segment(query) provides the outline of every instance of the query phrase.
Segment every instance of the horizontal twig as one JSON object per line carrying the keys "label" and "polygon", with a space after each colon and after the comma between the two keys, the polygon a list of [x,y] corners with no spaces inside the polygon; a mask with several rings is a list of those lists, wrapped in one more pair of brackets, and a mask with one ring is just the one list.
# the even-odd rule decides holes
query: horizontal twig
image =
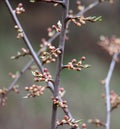
{"label": "horizontal twig", "polygon": [[81,17],[79,16],[83,16],[83,14],[84,14],[91,9],[95,7],[101,2],[98,1],[100,0],[96,1],[86,7],[86,8],[79,12],[75,15],[71,16],[67,16],[65,20],[65,22],[67,22],[71,19],[75,19]]}

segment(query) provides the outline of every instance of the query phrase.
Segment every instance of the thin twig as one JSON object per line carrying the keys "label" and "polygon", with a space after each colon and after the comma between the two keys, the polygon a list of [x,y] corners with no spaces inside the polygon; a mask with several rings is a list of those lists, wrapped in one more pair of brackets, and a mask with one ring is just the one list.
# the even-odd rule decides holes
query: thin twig
{"label": "thin twig", "polygon": [[[60,38],[59,47],[62,51],[62,53],[63,54],[59,55],[57,63],[57,68],[56,77],[55,84],[54,97],[57,97],[58,95],[60,84],[60,74],[63,64],[64,49],[65,45],[65,38],[66,32],[65,34],[66,30],[67,22],[66,20],[68,17],[69,4],[69,0],[66,0],[65,2],[66,8],[64,8],[65,13],[63,17],[62,28]],[[56,123],[55,124],[57,117],[57,106],[53,104],[53,108],[52,123],[52,129],[55,129]],[[79,16],[82,15],[87,11],[91,9],[91,8],[96,6],[96,4],[97,6],[99,2],[97,2],[99,1],[95,2],[82,11],[76,14],[76,16],[79,15]],[[66,113],[69,113],[69,109]],[[76,129],[80,129],[79,127]],[[72,114],[67,114],[70,115]]]}
{"label": "thin twig", "polygon": [[91,9],[95,7],[101,2],[98,1],[100,0],[96,1],[89,5],[84,9],[73,16],[68,16],[65,20],[66,22],[70,20],[72,18],[73,19],[78,18],[84,14]]}
{"label": "thin twig", "polygon": [[119,53],[115,53],[113,56],[110,66],[108,72],[105,83],[105,87],[106,97],[106,108],[107,112],[106,116],[107,114],[106,119],[106,129],[110,129],[110,124],[111,110],[110,97],[110,82],[113,71],[115,67],[117,56],[118,58]]}

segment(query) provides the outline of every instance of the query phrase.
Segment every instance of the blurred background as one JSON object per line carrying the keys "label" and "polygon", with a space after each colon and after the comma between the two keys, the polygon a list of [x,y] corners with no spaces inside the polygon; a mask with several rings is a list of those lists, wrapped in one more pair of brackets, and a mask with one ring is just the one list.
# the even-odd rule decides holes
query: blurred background
{"label": "blurred background", "polygon": [[[69,61],[74,58],[79,59],[83,56],[86,56],[86,63],[90,64],[91,68],[79,72],[64,70],[61,75],[61,86],[65,87],[66,93],[64,97],[68,102],[69,108],[75,119],[82,119],[84,123],[89,119],[93,118],[97,118],[103,121],[107,120],[106,119],[106,110],[105,103],[101,96],[104,91],[104,86],[100,84],[100,80],[105,79],[111,61],[111,57],[101,48],[97,44],[101,35],[110,36],[115,35],[120,38],[120,29],[119,25],[120,21],[120,1],[116,0],[114,4],[110,4],[107,2],[101,4],[91,10],[84,15],[87,16],[102,16],[103,21],[94,23],[88,23],[80,27],[78,27],[73,24],[70,25],[69,34],[69,39],[66,43],[64,62],[65,64]],[[24,90],[24,86],[30,86],[34,83],[33,78],[30,71],[27,71],[20,79],[17,84],[19,84],[20,90],[20,94],[16,94],[11,92],[8,96],[7,105],[4,107],[0,107],[0,129],[49,129],[50,127],[52,107],[51,96],[52,95],[49,90],[46,90],[44,95],[38,98],[22,99],[27,94]],[[8,75],[9,72],[15,73],[23,68],[30,59],[29,57],[20,58],[19,60],[11,60],[10,57],[17,54],[21,47],[25,47],[24,42],[20,39],[16,39],[17,33],[14,27],[14,23],[4,1],[0,1],[0,60],[0,88],[7,87],[11,84],[12,80]],[[47,32],[47,28],[57,23],[57,21],[61,19],[62,12],[62,8],[59,6],[53,8],[53,4],[39,3],[35,3],[33,4],[28,1],[20,0],[10,0],[13,8],[15,8],[19,2],[22,2],[26,11],[26,12],[18,17],[36,52],[39,50],[39,46],[42,38],[49,39]],[[119,94],[120,94],[120,63],[118,63],[114,71],[111,82],[111,88]],[[120,108],[118,108],[112,112],[111,123],[111,129],[116,129],[120,128],[120,121],[119,123],[120,115]],[[76,1],[70,0],[70,9],[74,10],[74,13],[77,13],[76,5]],[[54,76],[56,67],[54,63],[49,65],[50,72]],[[96,0],[81,0],[82,4],[86,6],[95,1]],[[94,129],[97,127],[88,124],[88,129]],[[64,116],[61,110],[60,110],[59,114],[61,119]],[[54,44],[57,44],[58,40],[57,38],[54,42]],[[61,127],[61,129],[65,129],[68,127]]]}

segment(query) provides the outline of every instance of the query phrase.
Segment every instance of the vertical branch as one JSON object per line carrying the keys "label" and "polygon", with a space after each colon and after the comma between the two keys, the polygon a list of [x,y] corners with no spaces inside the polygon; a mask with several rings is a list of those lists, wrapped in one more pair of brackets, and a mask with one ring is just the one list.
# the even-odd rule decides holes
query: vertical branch
{"label": "vertical branch", "polygon": [[[61,51],[61,53],[58,57],[57,61],[56,76],[55,81],[54,94],[54,98],[58,97],[59,95],[60,81],[60,76],[61,68],[63,64],[64,49],[65,45],[66,28],[66,24],[65,19],[67,17],[69,9],[69,0],[65,0],[65,4],[64,2],[65,6],[63,8],[63,13],[62,22],[62,26],[59,42],[59,47]],[[53,104],[52,117],[52,125],[51,129],[55,129],[56,128],[57,114],[57,105]]]}
{"label": "vertical branch", "polygon": [[113,56],[113,58],[110,65],[108,73],[106,79],[105,87],[106,97],[106,108],[107,112],[106,116],[107,114],[106,119],[106,129],[110,129],[110,125],[111,111],[110,97],[110,82],[113,71],[115,67],[116,61],[117,58],[119,53],[115,53]]}

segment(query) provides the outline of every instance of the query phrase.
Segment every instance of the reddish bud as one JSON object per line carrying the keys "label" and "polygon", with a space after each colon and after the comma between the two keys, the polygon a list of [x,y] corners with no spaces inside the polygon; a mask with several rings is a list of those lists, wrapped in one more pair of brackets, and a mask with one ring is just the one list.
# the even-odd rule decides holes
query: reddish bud
{"label": "reddish bud", "polygon": [[78,60],[74,59],[73,58],[72,63],[76,63],[76,61]]}
{"label": "reddish bud", "polygon": [[22,2],[21,4],[20,2],[18,5],[19,8],[23,6]]}
{"label": "reddish bud", "polygon": [[86,129],[86,127],[87,127],[85,123],[82,124],[82,129]]}
{"label": "reddish bud", "polygon": [[87,58],[85,56],[82,56],[81,60],[83,61]]}
{"label": "reddish bud", "polygon": [[44,72],[48,72],[47,68],[44,68]]}

